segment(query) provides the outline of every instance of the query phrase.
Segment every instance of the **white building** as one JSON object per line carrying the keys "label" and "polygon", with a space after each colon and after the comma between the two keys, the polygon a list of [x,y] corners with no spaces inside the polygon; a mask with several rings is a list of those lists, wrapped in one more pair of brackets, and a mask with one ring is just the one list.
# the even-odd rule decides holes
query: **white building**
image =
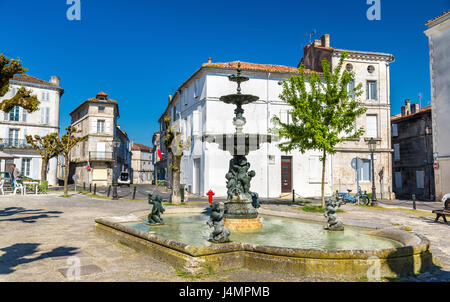
{"label": "white building", "polygon": [[[12,98],[20,87],[24,87],[33,91],[40,101],[39,110],[29,114],[21,107],[17,106],[8,113],[0,114],[0,133],[1,143],[5,152],[15,156],[14,160],[1,160],[0,171],[10,171],[11,164],[14,163],[25,176],[38,180],[41,178],[41,158],[39,153],[26,143],[25,135],[37,135],[44,136],[51,133],[59,133],[59,125],[60,99],[64,92],[59,86],[59,78],[56,76],[52,76],[49,82],[34,77],[29,75],[15,75],[10,82],[10,90],[0,101]],[[53,158],[49,161],[47,179],[50,185],[57,185],[57,159]]]}
{"label": "white building", "polygon": [[153,148],[142,144],[138,144],[131,142],[131,154],[132,179],[134,184],[151,184],[153,180],[153,173],[154,169],[153,162]]}
{"label": "white building", "polygon": [[[181,123],[185,137],[191,136],[193,141],[190,149],[184,152],[181,164],[181,183],[187,185],[189,191],[195,194],[203,195],[211,189],[215,192],[216,196],[226,196],[226,182],[225,175],[228,171],[231,156],[229,152],[220,150],[217,144],[202,142],[200,138],[204,135],[226,133],[234,133],[233,121],[235,106],[226,104],[218,100],[221,96],[236,93],[236,84],[229,81],[228,76],[236,73],[237,62],[225,63],[210,63],[202,65],[186,82],[182,84],[171,100],[164,114],[171,116],[173,121],[182,119]],[[321,188],[321,163],[319,159],[320,153],[311,151],[304,154],[296,151],[286,154],[278,149],[275,143],[269,144],[265,143],[260,150],[251,152],[247,158],[256,174],[251,183],[251,190],[257,192],[262,197],[278,197],[283,193],[291,193],[293,188],[300,196],[319,196]],[[268,130],[273,127],[270,119],[275,115],[280,116],[286,121],[290,107],[283,101],[279,99],[282,88],[280,81],[297,72],[297,68],[284,66],[255,64],[241,62],[241,67],[244,75],[250,77],[249,81],[242,84],[242,93],[255,95],[259,97],[259,101],[243,106],[247,122],[243,130],[246,133],[268,134]],[[330,178],[327,174],[326,194],[331,194]],[[330,161],[326,170],[330,172]]]}
{"label": "white building", "polygon": [[435,187],[437,200],[441,199],[443,195],[450,192],[450,125],[449,121],[450,113],[450,104],[449,100],[450,96],[450,61],[449,57],[450,41],[450,10],[431,20],[426,24],[428,28],[425,32],[429,39],[430,68],[431,82],[432,127],[433,131],[433,149],[435,157],[435,162],[439,165],[435,171]]}

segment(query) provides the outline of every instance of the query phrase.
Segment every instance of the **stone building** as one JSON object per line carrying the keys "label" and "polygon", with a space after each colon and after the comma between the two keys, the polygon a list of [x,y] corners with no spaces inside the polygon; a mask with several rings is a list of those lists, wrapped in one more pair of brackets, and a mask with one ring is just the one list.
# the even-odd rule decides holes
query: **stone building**
{"label": "stone building", "polygon": [[[60,79],[56,76],[52,76],[48,82],[26,74],[21,75],[15,75],[10,81],[10,90],[0,100],[9,99],[13,97],[21,87],[32,90],[40,102],[39,110],[31,113],[31,114],[21,107],[17,106],[8,113],[0,114],[0,137],[1,141],[0,145],[6,153],[14,156],[14,159],[2,159],[0,163],[0,171],[10,171],[10,167],[13,162],[23,175],[38,180],[41,178],[41,164],[42,160],[39,152],[33,149],[31,145],[27,144],[25,137],[27,135],[38,135],[43,136],[53,133],[59,133],[60,100],[65,90],[59,86]],[[52,158],[49,162],[47,170],[47,178],[49,185],[57,185],[57,158]]]}
{"label": "stone building", "polygon": [[142,144],[137,144],[131,141],[132,163],[132,179],[134,184],[151,184],[153,180],[153,148]]}
{"label": "stone building", "polygon": [[450,61],[449,57],[450,41],[450,10],[427,22],[428,29],[425,32],[429,39],[430,72],[431,80],[431,95],[433,139],[433,148],[435,161],[438,166],[435,172],[435,181],[436,199],[440,200],[442,196],[450,192],[450,128],[449,124],[450,110],[450,104],[449,100],[450,94]]}
{"label": "stone building", "polygon": [[433,161],[432,120],[432,113],[431,106],[420,108],[418,103],[411,104],[410,100],[406,100],[400,114],[391,117],[392,137],[392,144],[394,149],[393,158],[393,188],[396,198],[406,198],[411,199],[413,193],[417,199],[424,200],[434,200],[435,192]]}
{"label": "stone building", "polygon": [[[82,131],[78,135],[87,137],[86,141],[78,143],[72,150],[70,156],[70,180],[74,174],[77,176],[77,184],[97,184],[97,186],[104,186],[112,184],[114,162],[118,164],[114,174],[118,177],[120,171],[129,169],[131,165],[130,147],[128,137],[124,131],[122,131],[117,123],[119,116],[119,109],[117,101],[109,99],[107,93],[99,92],[95,98],[88,99],[81,104],[70,113],[72,120],[71,125]],[[117,139],[121,141],[120,147],[114,153],[113,144],[113,139]]]}
{"label": "stone building", "polygon": [[354,158],[359,157],[363,163],[359,175],[359,182],[361,189],[371,193],[372,184],[371,157],[368,146],[368,141],[372,138],[376,139],[377,145],[374,155],[374,170],[377,197],[389,199],[393,198],[392,191],[392,156],[390,118],[390,65],[394,60],[394,56],[390,54],[374,52],[346,50],[330,47],[330,35],[325,35],[304,48],[304,55],[299,65],[302,64],[307,68],[320,72],[322,71],[321,60],[327,59],[332,70],[337,66],[341,55],[345,50],[348,54],[343,65],[346,69],[355,73],[355,81],[349,84],[351,89],[362,83],[363,94],[360,98],[367,109],[365,114],[356,119],[356,128],[364,127],[365,131],[361,138],[341,143],[336,149],[337,153],[332,156],[331,173],[333,191],[343,191],[350,189],[356,192],[356,171],[352,168],[351,163]]}

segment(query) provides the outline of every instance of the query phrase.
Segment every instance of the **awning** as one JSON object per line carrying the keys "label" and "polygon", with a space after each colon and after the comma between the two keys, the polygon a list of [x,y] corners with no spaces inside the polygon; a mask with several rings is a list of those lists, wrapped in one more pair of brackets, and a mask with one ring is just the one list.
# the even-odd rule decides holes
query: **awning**
{"label": "awning", "polygon": [[16,158],[15,156],[8,154],[2,151],[0,151],[0,159],[11,159]]}

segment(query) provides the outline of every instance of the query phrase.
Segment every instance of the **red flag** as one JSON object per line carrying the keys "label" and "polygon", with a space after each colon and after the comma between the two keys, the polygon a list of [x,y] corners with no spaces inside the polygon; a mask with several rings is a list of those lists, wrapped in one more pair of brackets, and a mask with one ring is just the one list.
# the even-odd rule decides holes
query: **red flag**
{"label": "red flag", "polygon": [[160,150],[161,149],[157,149],[157,154],[160,159],[162,158],[162,154]]}

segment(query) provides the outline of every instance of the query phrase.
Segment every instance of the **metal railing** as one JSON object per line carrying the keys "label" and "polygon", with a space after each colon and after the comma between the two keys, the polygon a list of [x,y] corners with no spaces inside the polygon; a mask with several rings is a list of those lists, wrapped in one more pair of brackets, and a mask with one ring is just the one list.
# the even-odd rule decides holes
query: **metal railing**
{"label": "metal railing", "polygon": [[26,139],[15,139],[4,138],[0,139],[0,146],[3,148],[8,148],[25,149],[29,149],[33,148],[32,145],[27,143]]}
{"label": "metal railing", "polygon": [[105,161],[112,161],[113,159],[113,152],[99,151],[90,151],[89,154],[89,158],[90,160]]}

